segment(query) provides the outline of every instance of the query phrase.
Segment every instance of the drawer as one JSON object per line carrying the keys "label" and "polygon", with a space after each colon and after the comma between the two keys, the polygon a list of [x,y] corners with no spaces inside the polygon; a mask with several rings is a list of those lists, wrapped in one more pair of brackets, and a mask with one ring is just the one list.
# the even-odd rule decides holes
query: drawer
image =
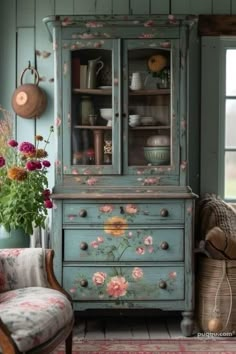
{"label": "drawer", "polygon": [[80,229],[64,230],[64,261],[94,261],[96,258],[96,261],[181,261],[184,257],[184,230],[180,228],[165,228],[157,228],[153,229],[149,228],[135,228],[126,229],[123,234],[117,235],[107,234],[102,227],[102,229]]}
{"label": "drawer", "polygon": [[72,294],[73,300],[95,301],[99,300],[108,301],[118,301],[133,300],[137,301],[150,300],[180,300],[184,299],[184,268],[180,266],[164,266],[160,267],[146,266],[115,266],[110,267],[95,265],[92,266],[78,267],[67,266],[63,268],[63,287]]}
{"label": "drawer", "polygon": [[184,223],[184,201],[164,201],[160,201],[153,203],[151,201],[147,203],[128,203],[123,202],[117,203],[111,203],[107,202],[101,203],[93,202],[95,203],[64,203],[63,208],[63,223],[71,224],[76,223],[81,225],[86,224],[101,224],[106,223],[111,227],[115,227],[116,225],[137,224],[153,224],[162,223],[166,224],[173,223]]}

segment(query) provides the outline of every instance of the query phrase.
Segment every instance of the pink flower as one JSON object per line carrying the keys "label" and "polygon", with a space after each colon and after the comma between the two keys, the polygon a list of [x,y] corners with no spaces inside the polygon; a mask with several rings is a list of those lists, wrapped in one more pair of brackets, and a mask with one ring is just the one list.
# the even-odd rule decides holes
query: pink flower
{"label": "pink flower", "polygon": [[33,161],[28,161],[26,164],[26,168],[30,171],[34,171],[36,168],[36,163]]}
{"label": "pink flower", "polygon": [[44,167],[50,167],[51,165],[51,164],[48,160],[44,160],[42,163]]}
{"label": "pink flower", "polygon": [[153,241],[152,236],[146,236],[144,239],[144,244],[147,245],[152,245],[153,243]]}
{"label": "pink flower", "polygon": [[93,241],[89,244],[94,248],[98,248],[99,244],[99,242],[95,241]]}
{"label": "pink flower", "polygon": [[103,243],[104,242],[104,238],[102,236],[98,236],[97,239],[98,244],[99,243]]}
{"label": "pink flower", "polygon": [[136,214],[138,211],[138,209],[136,205],[132,204],[128,204],[127,206],[126,204],[125,211],[129,214]]}
{"label": "pink flower", "polygon": [[97,181],[97,179],[93,177],[92,177],[88,179],[87,182],[88,185],[94,185]]}
{"label": "pink flower", "polygon": [[18,146],[18,142],[17,141],[12,139],[13,140],[8,141],[8,145],[12,147],[17,147]]}
{"label": "pink flower", "polygon": [[42,167],[42,165],[40,161],[35,161],[36,169],[41,169]]}
{"label": "pink flower", "polygon": [[137,267],[135,267],[132,272],[132,277],[136,280],[138,280],[142,278],[143,276],[143,272],[141,268]]}
{"label": "pink flower", "polygon": [[114,210],[114,206],[112,205],[104,205],[100,207],[99,210],[100,212],[107,213],[112,212]]}
{"label": "pink flower", "polygon": [[0,156],[0,167],[6,166],[5,165],[5,161],[4,157]]}
{"label": "pink flower", "polygon": [[176,278],[177,274],[175,271],[169,273],[169,278],[174,279]]}
{"label": "pink flower", "polygon": [[136,249],[136,253],[140,255],[143,255],[145,253],[145,249],[142,247],[137,247]]}
{"label": "pink flower", "polygon": [[126,294],[128,287],[128,283],[124,277],[120,276],[114,276],[116,277],[112,277],[110,281],[107,285],[107,289],[106,289],[109,296],[111,296],[115,298],[126,295]]}
{"label": "pink flower", "polygon": [[51,200],[49,199],[48,199],[44,201],[44,205],[46,208],[51,209],[53,206],[53,204]]}
{"label": "pink flower", "polygon": [[48,200],[50,196],[50,190],[48,189],[44,189],[46,190],[43,190],[42,194],[45,200]]}
{"label": "pink flower", "polygon": [[94,284],[96,285],[100,285],[104,284],[105,280],[107,276],[107,274],[103,272],[98,272],[94,273],[94,274],[92,279]]}
{"label": "pink flower", "polygon": [[28,142],[22,142],[19,146],[19,151],[25,153],[35,153],[36,150],[34,145]]}
{"label": "pink flower", "polygon": [[0,272],[0,289],[4,289],[6,281],[5,280],[4,272]]}
{"label": "pink flower", "polygon": [[70,291],[70,293],[75,293],[76,292],[76,288],[72,288],[68,291]]}

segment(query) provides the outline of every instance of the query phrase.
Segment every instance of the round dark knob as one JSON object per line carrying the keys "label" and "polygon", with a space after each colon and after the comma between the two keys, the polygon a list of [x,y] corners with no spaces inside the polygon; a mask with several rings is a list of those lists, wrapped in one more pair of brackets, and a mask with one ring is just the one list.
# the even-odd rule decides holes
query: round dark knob
{"label": "round dark knob", "polygon": [[119,117],[119,113],[115,113],[115,117]]}
{"label": "round dark knob", "polygon": [[160,246],[162,250],[167,250],[169,248],[169,244],[165,241],[163,241]]}
{"label": "round dark knob", "polygon": [[87,215],[87,211],[85,209],[81,209],[79,213],[79,216],[82,217],[86,217]]}
{"label": "round dark knob", "polygon": [[87,287],[88,285],[88,281],[86,279],[82,279],[81,281],[80,279],[80,283],[81,287]]}
{"label": "round dark knob", "polygon": [[161,280],[159,283],[159,288],[164,289],[168,286],[167,285],[165,281]]}
{"label": "round dark knob", "polygon": [[167,217],[169,215],[168,210],[163,208],[162,210],[161,208],[160,215],[163,217]]}
{"label": "round dark knob", "polygon": [[81,242],[80,247],[81,250],[87,250],[88,248],[88,244],[85,242]]}
{"label": "round dark knob", "polygon": [[124,214],[125,212],[123,206],[120,206],[120,214]]}

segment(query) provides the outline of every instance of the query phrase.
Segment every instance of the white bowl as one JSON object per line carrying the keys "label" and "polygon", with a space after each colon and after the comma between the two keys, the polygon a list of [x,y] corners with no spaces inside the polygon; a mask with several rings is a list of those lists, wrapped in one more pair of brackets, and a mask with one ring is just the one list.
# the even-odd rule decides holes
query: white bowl
{"label": "white bowl", "polygon": [[144,125],[154,125],[155,123],[155,119],[152,117],[141,117],[141,124]]}
{"label": "white bowl", "polygon": [[101,108],[100,110],[100,114],[102,118],[108,120],[112,120],[112,108]]}
{"label": "white bowl", "polygon": [[169,146],[170,144],[170,137],[167,135],[152,135],[154,136],[150,136],[147,140],[146,145],[151,147],[158,146]]}

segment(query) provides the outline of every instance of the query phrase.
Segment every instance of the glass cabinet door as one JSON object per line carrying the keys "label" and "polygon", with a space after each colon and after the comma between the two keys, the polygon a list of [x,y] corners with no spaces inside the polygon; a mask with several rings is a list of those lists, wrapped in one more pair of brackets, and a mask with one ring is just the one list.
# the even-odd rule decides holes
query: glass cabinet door
{"label": "glass cabinet door", "polygon": [[63,72],[63,126],[63,134],[64,138],[63,151],[64,173],[86,173],[86,171],[95,174],[119,174],[121,170],[120,151],[120,92],[117,84],[120,74],[120,67],[117,50],[118,51],[117,41],[111,40],[107,40],[99,41],[91,39],[92,40],[80,40],[75,44],[69,41],[65,41],[62,60]]}
{"label": "glass cabinet door", "polygon": [[177,129],[177,121],[176,117],[177,113],[178,91],[179,53],[177,40],[167,41],[160,43],[156,40],[139,40],[126,40],[123,44],[123,61],[126,83],[124,90],[124,124],[128,141],[124,150],[125,170],[127,174],[136,174],[139,168],[147,170],[154,168],[164,173],[173,174],[178,174],[179,158],[179,152],[178,145],[179,135]]}

